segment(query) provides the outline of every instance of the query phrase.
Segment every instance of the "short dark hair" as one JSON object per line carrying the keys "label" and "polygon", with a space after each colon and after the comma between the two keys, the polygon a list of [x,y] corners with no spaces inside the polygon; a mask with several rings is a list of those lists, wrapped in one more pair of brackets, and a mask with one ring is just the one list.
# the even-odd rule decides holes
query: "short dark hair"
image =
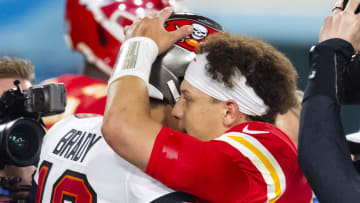
{"label": "short dark hair", "polygon": [[213,79],[222,83],[229,88],[233,88],[233,82],[236,72],[240,71],[242,75],[246,77],[247,80],[246,84],[252,87],[256,93],[264,102],[269,108],[266,114],[262,116],[249,116],[250,120],[266,122],[274,124],[277,113],[284,113],[297,103],[295,93],[297,86],[296,80],[297,78],[297,73],[290,60],[272,46],[264,42],[250,37],[230,35],[229,33],[220,33],[211,36],[197,48],[197,53],[208,53],[207,57],[208,63],[206,69]]}
{"label": "short dark hair", "polygon": [[32,83],[34,83],[35,79],[34,68],[30,61],[23,59],[18,58],[2,57],[4,58],[0,58],[0,78],[18,78],[30,81]]}

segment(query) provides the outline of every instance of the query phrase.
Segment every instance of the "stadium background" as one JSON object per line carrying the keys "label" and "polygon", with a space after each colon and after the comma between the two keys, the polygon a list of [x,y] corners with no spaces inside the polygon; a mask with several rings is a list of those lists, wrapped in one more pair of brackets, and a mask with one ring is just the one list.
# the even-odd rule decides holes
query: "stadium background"
{"label": "stadium background", "polygon": [[[324,18],[329,14],[336,0],[295,0],[291,1],[279,0],[266,1],[262,0],[183,0],[184,5],[192,12],[212,18],[224,26],[226,30],[235,33],[253,36],[268,42],[272,44],[287,55],[291,60],[299,72],[298,87],[303,90],[305,86],[308,70],[308,49],[317,42],[317,36]],[[76,52],[72,52],[65,44],[63,36],[64,32],[64,10],[65,0],[58,0],[54,1],[42,0],[31,1],[27,0],[0,0],[0,56],[14,56],[29,59],[35,65],[36,77],[36,83],[52,77],[67,73],[80,73],[83,61],[82,56]],[[360,107],[349,106],[342,109],[346,132],[358,131],[360,125]]]}

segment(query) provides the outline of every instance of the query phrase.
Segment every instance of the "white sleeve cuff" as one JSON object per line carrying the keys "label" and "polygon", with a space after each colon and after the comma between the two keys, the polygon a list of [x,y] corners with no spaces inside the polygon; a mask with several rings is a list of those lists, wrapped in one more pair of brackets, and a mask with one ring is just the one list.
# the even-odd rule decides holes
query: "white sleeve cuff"
{"label": "white sleeve cuff", "polygon": [[152,65],[156,58],[158,54],[158,47],[156,43],[152,39],[145,37],[136,37],[125,41],[122,45],[113,71],[108,82],[108,86],[114,81],[124,76],[130,76],[128,75],[136,76],[142,79],[147,83],[148,83],[150,75]]}

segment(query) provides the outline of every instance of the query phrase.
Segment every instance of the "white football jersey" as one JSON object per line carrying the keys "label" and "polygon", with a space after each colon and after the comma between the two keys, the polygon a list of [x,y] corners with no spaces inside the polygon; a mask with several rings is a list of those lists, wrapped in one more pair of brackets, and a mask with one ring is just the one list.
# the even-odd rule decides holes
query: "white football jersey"
{"label": "white football jersey", "polygon": [[101,134],[102,116],[83,118],[76,116],[70,116],[54,125],[48,132],[44,139],[37,171],[35,175],[34,179],[38,186],[37,193],[36,202],[79,202],[83,203],[92,202],[104,203],[125,202],[133,203],[140,202],[148,202],[174,191],[165,186],[119,156],[108,146]]}

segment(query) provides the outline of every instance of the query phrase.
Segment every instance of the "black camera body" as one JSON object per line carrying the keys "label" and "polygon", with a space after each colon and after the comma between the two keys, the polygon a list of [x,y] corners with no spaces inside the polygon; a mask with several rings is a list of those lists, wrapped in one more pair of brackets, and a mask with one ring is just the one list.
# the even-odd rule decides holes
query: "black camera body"
{"label": "black camera body", "polygon": [[17,88],[15,89],[9,90],[0,97],[0,163],[19,166],[26,166],[36,164],[39,158],[43,136],[45,135],[45,129],[41,117],[52,115],[64,112],[66,104],[66,92],[63,84],[50,84],[33,86],[26,90],[22,91],[19,86],[20,82],[16,80],[14,83]]}

